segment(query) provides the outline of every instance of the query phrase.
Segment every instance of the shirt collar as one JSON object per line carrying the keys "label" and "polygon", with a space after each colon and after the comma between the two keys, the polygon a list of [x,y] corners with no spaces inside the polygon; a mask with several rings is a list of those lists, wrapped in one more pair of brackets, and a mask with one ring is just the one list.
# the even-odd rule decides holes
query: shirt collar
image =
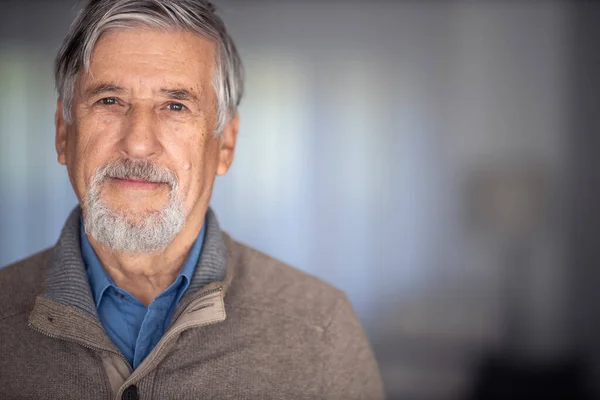
{"label": "shirt collar", "polygon": [[[89,241],[85,232],[83,217],[81,217],[80,230],[80,240],[82,257],[85,265],[93,296],[96,308],[99,308],[103,295],[110,286],[117,287],[106,272]],[[201,231],[191,248],[176,281],[185,278],[182,290],[179,290],[177,302],[181,298],[189,286],[201,253],[205,235],[205,224],[203,224]]]}

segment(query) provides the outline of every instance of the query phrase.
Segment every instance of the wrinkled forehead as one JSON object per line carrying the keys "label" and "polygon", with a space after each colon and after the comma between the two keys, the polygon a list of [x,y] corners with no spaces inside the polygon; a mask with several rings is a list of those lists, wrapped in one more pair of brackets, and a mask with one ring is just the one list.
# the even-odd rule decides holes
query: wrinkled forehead
{"label": "wrinkled forehead", "polygon": [[149,89],[161,87],[183,87],[187,90],[194,90],[200,94],[205,93],[211,88],[216,74],[217,46],[214,40],[193,32],[176,29],[160,29],[143,26],[112,28],[102,33],[90,53],[89,69],[82,68],[78,75],[79,89],[102,82],[128,89]]}

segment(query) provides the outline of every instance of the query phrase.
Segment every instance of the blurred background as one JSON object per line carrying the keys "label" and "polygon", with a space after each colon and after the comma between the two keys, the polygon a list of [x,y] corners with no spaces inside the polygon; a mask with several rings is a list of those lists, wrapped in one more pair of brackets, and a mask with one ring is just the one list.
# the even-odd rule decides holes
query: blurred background
{"label": "blurred background", "polygon": [[[600,394],[599,252],[600,114],[596,100],[600,92],[600,7],[592,2],[358,1],[222,1],[216,1],[244,59],[247,77],[246,94],[241,107],[241,129],[234,168],[217,182],[212,202],[223,228],[240,240],[339,287],[348,293],[373,345],[390,399],[559,399],[598,398]],[[52,76],[53,58],[81,4],[71,0],[17,1],[0,0],[0,267],[53,244],[67,215],[76,203],[65,169],[56,162],[53,119],[56,98]]]}

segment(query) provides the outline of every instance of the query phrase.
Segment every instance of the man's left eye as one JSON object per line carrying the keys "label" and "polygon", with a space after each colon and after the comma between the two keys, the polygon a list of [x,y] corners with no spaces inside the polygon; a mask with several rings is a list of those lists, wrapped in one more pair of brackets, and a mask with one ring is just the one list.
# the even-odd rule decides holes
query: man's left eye
{"label": "man's left eye", "polygon": [[169,103],[168,105],[168,109],[172,111],[183,111],[187,108],[182,104],[178,103]]}

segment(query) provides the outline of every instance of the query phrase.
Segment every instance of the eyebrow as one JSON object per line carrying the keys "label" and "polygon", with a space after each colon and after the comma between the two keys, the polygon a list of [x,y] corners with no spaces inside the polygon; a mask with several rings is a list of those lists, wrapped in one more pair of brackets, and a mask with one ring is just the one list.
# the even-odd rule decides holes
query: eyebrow
{"label": "eyebrow", "polygon": [[165,96],[175,100],[190,101],[198,102],[198,98],[195,94],[185,89],[173,89],[161,88],[160,90],[161,94],[165,95]]}
{"label": "eyebrow", "polygon": [[[114,93],[121,94],[125,92],[124,88],[108,83],[99,83],[84,90],[84,98],[87,99],[106,93]],[[197,102],[198,98],[195,94],[188,90],[179,88],[173,89],[165,88],[161,88],[160,93],[174,100],[189,101],[193,101]]]}
{"label": "eyebrow", "polygon": [[109,92],[114,93],[122,93],[126,91],[122,88],[112,84],[104,83],[99,83],[88,88],[84,92],[84,98],[87,99]]}

